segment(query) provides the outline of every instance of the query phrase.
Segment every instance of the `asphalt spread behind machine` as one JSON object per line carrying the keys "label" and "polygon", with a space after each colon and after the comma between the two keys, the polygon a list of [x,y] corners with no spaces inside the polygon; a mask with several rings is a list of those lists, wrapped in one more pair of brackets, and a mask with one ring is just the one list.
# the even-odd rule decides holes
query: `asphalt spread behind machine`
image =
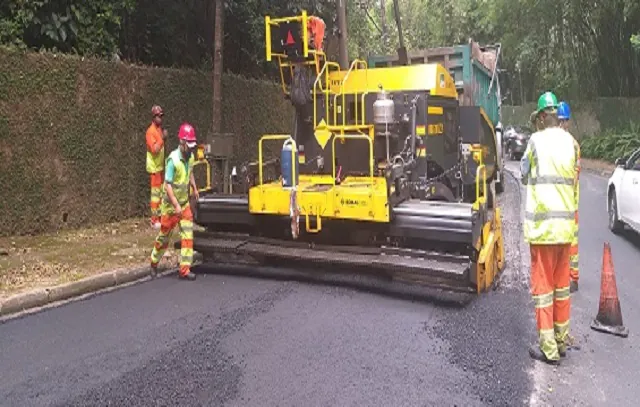
{"label": "asphalt spread behind machine", "polygon": [[[258,159],[253,171],[245,169],[243,176],[248,182],[246,194],[202,193],[196,205],[195,221],[207,231],[194,233],[194,249],[214,262],[235,262],[239,257],[249,257],[263,264],[315,268],[320,272],[344,271],[374,274],[383,278],[452,291],[481,292],[490,287],[503,266],[504,256],[499,209],[488,210],[487,177],[492,177],[495,146],[481,142],[494,130],[483,109],[477,106],[460,107],[454,80],[441,64],[422,64],[371,69],[364,61],[355,60],[347,71],[326,60],[313,32],[309,17],[304,13],[300,16],[277,19],[266,18],[267,60],[277,59],[280,68],[283,90],[296,109],[292,134],[263,135],[258,144]],[[281,145],[280,158],[265,160],[266,144]],[[267,163],[275,164],[276,172]]]}

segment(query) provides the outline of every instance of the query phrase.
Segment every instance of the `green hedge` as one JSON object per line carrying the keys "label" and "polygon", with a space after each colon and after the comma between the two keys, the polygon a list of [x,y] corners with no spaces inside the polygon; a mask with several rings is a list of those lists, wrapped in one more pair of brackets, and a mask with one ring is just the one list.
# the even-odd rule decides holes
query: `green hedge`
{"label": "green hedge", "polygon": [[[629,128],[640,123],[639,111],[640,113],[640,98],[597,98],[590,101],[577,101],[569,100],[572,112],[572,121],[571,132],[576,138],[580,139],[596,135],[603,135],[612,133],[627,133]],[[502,106],[502,124],[525,125],[529,124],[529,116],[536,106],[533,102],[522,106]]]}
{"label": "green hedge", "polygon": [[627,157],[640,146],[640,132],[630,132],[621,134],[615,133],[610,133],[600,136],[594,136],[583,139],[581,143],[581,153],[583,157],[588,158],[604,160],[613,163],[618,158],[623,157]]}
{"label": "green hedge", "polygon": [[[175,148],[175,134],[181,122],[190,121],[202,137],[210,132],[212,95],[211,74],[206,72],[130,66],[120,63],[51,54],[29,53],[0,49],[0,224],[0,235],[36,233],[119,220],[128,217],[144,215],[148,212],[148,176],[145,170],[145,131],[150,122],[150,107],[155,104],[161,105],[165,112],[165,123],[170,135],[168,149]],[[292,110],[276,84],[226,74],[223,78],[222,131],[235,134],[233,163],[255,157],[258,136],[264,133],[289,131]]]}

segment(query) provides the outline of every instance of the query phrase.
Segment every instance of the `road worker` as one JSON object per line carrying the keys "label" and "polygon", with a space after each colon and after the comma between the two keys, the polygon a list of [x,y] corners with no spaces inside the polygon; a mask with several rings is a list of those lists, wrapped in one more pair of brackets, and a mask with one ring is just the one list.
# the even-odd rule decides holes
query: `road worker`
{"label": "road worker", "polygon": [[569,333],[570,309],[570,276],[569,269],[570,249],[574,234],[575,224],[577,177],[578,145],[574,138],[560,126],[557,109],[558,105],[556,96],[549,91],[540,96],[536,115],[543,128],[532,135],[521,161],[522,182],[526,185],[526,195],[524,229],[525,240],[530,244],[531,262],[531,287],[535,308],[539,343],[530,347],[529,352],[532,358],[551,364],[558,364],[561,356],[565,355],[571,340]]}
{"label": "road worker", "polygon": [[151,226],[157,229],[160,229],[160,205],[162,190],[163,177],[165,154],[164,145],[167,135],[166,130],[162,129],[163,111],[160,106],[156,105],[151,108],[152,118],[152,122],[146,132],[146,145],[147,149],[146,156],[146,169],[150,176],[150,199],[151,221]]}
{"label": "road worker", "polygon": [[190,270],[193,259],[193,217],[190,205],[190,186],[197,201],[199,196],[192,171],[195,161],[193,153],[197,145],[195,130],[189,123],[183,123],[178,132],[179,146],[167,157],[163,192],[161,202],[161,224],[160,231],[155,241],[151,257],[152,275],[156,274],[158,264],[168,246],[173,229],[177,226],[179,227],[181,242],[179,277],[194,281],[195,275]]}
{"label": "road worker", "polygon": [[326,26],[325,22],[321,18],[313,16],[309,16],[307,21],[308,25],[308,36],[310,44],[315,50],[319,51],[323,51],[323,43]]}
{"label": "road worker", "polygon": [[542,123],[539,120],[539,116],[537,111],[535,111],[531,113],[530,118],[530,122],[534,130],[535,131],[539,131],[543,129]]}
{"label": "road worker", "polygon": [[[575,219],[576,224],[574,238],[571,245],[570,264],[570,277],[571,281],[570,286],[570,290],[572,293],[578,291],[579,269],[578,231],[579,227],[579,219],[578,210],[576,210]],[[558,106],[558,118],[560,122],[560,126],[569,133],[569,126],[571,117],[571,113],[569,104],[563,101],[561,101]],[[577,169],[578,177],[579,179],[580,165],[580,154],[579,143],[578,145],[578,158]],[[576,202],[579,209],[579,183],[576,192]]]}

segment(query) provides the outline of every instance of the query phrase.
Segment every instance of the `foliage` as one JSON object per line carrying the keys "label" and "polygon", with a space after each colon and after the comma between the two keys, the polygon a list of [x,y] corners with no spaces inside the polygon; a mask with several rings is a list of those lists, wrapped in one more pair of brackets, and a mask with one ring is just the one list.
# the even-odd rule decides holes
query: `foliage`
{"label": "foliage", "polygon": [[[408,50],[465,43],[471,38],[482,43],[501,43],[501,83],[507,104],[520,104],[535,100],[542,91],[552,88],[563,99],[587,99],[597,96],[640,96],[640,53],[633,48],[640,48],[640,3],[636,0],[615,0],[596,2],[587,0],[398,0],[406,46]],[[210,68],[213,45],[214,5],[213,0],[94,0],[4,0],[0,6],[0,43],[33,49],[46,49],[110,57],[116,52],[128,62],[169,67]],[[336,0],[225,0],[224,70],[254,77],[276,76],[275,64],[266,62],[264,56],[264,16],[294,15],[304,9],[323,18],[327,24],[327,43],[332,43],[336,35]],[[349,56],[365,58],[371,54],[394,53],[399,45],[392,0],[353,0],[347,2]]]}
{"label": "foliage", "polygon": [[[638,122],[637,115],[640,110],[640,98],[596,98],[590,101],[568,100],[571,106],[572,116],[570,132],[579,140],[592,136],[599,136],[604,134],[613,133],[640,132],[635,130],[634,125],[630,120]],[[529,103],[523,106],[516,106],[502,105],[502,119],[504,125],[525,125],[529,122],[530,114],[536,108],[536,103]]]}
{"label": "foliage", "polygon": [[627,157],[640,146],[640,126],[635,125],[626,132],[617,133],[612,132],[599,136],[594,136],[584,139],[581,144],[581,153],[583,157],[604,160],[612,163],[618,158],[623,157]]}
{"label": "foliage", "polygon": [[[596,2],[585,0],[455,0],[399,0],[403,29],[408,49],[453,45],[467,42],[470,37],[482,43],[502,43],[501,66],[504,70],[500,78],[506,100],[513,105],[535,100],[541,92],[552,88],[561,98],[583,99],[599,96],[640,96],[640,55],[632,49],[631,35],[640,31],[640,2],[632,0],[613,0],[605,2]],[[349,23],[357,26],[358,30],[350,30],[350,46],[359,50],[359,54],[378,51],[382,43],[373,24],[364,24],[364,12],[350,13]],[[364,1],[377,24],[383,24],[376,12],[384,3],[386,11],[385,25],[389,28],[391,41],[384,49],[386,53],[395,52],[398,36],[393,17],[392,0],[370,0]],[[638,37],[633,37],[636,44]]]}
{"label": "foliage", "polygon": [[634,36],[633,34],[630,40],[632,44],[635,49],[640,51],[640,34],[635,34]]}
{"label": "foliage", "polygon": [[[91,225],[147,214],[148,204],[148,176],[145,170],[145,131],[150,122],[150,109],[153,104],[160,104],[166,112],[165,123],[170,135],[175,135],[180,122],[189,121],[194,125],[200,138],[208,135],[211,124],[211,74],[201,71],[135,67],[88,58],[0,50],[0,146],[0,184],[4,185],[0,204],[0,235],[43,232],[69,226]],[[234,153],[231,164],[255,158],[258,135],[287,131],[291,120],[291,108],[276,84],[224,74],[222,84],[224,102],[222,109],[222,131],[234,134]],[[175,136],[169,136],[167,151],[176,147]]]}
{"label": "foliage", "polygon": [[109,56],[118,51],[118,39],[122,23],[122,15],[135,7],[136,0],[96,0],[92,1],[70,0],[5,0],[0,8],[0,43],[16,45],[20,48],[42,49],[89,55]]}

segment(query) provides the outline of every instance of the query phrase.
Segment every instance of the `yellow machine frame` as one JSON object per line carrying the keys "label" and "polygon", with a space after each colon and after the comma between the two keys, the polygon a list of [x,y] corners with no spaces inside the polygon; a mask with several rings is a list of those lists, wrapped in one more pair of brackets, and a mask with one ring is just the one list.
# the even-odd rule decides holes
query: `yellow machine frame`
{"label": "yellow machine frame", "polygon": [[[384,84],[384,90],[429,90],[433,94],[457,99],[457,92],[452,77],[445,68],[438,64],[423,64],[419,65],[369,69],[365,61],[354,60],[347,71],[342,71],[337,63],[326,61],[324,52],[309,49],[307,24],[307,14],[304,10],[300,16],[273,19],[265,16],[266,36],[266,58],[268,62],[277,57],[283,91],[289,94],[284,79],[284,70],[289,69],[291,74],[295,64],[288,62],[285,54],[273,53],[271,49],[271,28],[281,23],[298,21],[302,23],[303,53],[305,58],[311,55],[312,59],[299,63],[305,65],[314,65],[317,77],[313,87],[314,127],[316,134],[323,133],[327,141],[331,138],[332,157],[335,157],[336,139],[343,143],[349,141],[366,141],[369,151],[369,175],[364,177],[348,177],[340,183],[336,183],[335,159],[332,159],[332,175],[297,175],[293,166],[293,179],[298,178],[298,184],[292,188],[284,188],[280,180],[268,183],[263,183],[263,144],[268,141],[293,142],[292,163],[296,162],[296,143],[289,134],[268,134],[261,137],[258,146],[258,184],[249,189],[249,213],[256,214],[291,216],[292,194],[295,194],[299,214],[305,218],[307,233],[317,233],[321,231],[323,218],[386,223],[391,222],[386,179],[375,175],[373,149],[374,127],[365,123],[364,97],[371,92],[378,92],[378,84]],[[504,250],[502,234],[500,209],[495,207],[492,219],[487,218],[482,227],[482,232],[474,245],[479,254],[474,275],[478,293],[490,287],[504,265]],[[485,149],[480,145],[472,145],[471,149],[472,159],[478,163],[476,178],[476,198],[471,210],[486,212],[487,198],[487,172],[484,162]],[[355,124],[345,125],[345,109],[340,110],[345,101],[345,94],[353,95],[356,109]],[[318,94],[323,94],[325,101],[325,116],[319,122],[317,112]],[[208,174],[206,187],[199,191],[210,189],[210,177]],[[334,108],[331,113],[329,99],[332,95]],[[206,163],[203,157],[198,156],[198,164]],[[342,120],[338,123],[339,113]],[[342,104],[337,103],[340,97]]]}
{"label": "yellow machine frame", "polygon": [[271,30],[272,26],[277,26],[282,23],[301,22],[303,30],[302,34],[303,40],[303,57],[308,58],[310,54],[314,59],[299,64],[302,65],[313,65],[316,71],[316,75],[320,76],[320,69],[321,63],[326,64],[326,57],[325,52],[309,49],[308,26],[308,16],[306,11],[302,11],[301,16],[287,17],[273,19],[269,16],[265,16],[265,26],[266,60],[270,62],[274,56],[277,58],[282,88],[285,94],[289,95],[290,93],[286,86],[284,78],[284,69],[288,68],[291,76],[293,77],[293,69],[295,64],[289,62],[285,62],[287,58],[287,54],[276,53],[272,52],[271,45]]}
{"label": "yellow machine frame", "polygon": [[[389,222],[390,216],[387,195],[386,178],[374,176],[374,168],[372,128],[369,135],[361,133],[341,134],[332,138],[332,156],[335,156],[335,140],[361,140],[367,142],[369,150],[369,177],[350,177],[340,184],[336,184],[336,169],[334,160],[332,168],[332,175],[299,175],[299,184],[293,188],[284,188],[280,181],[263,184],[263,142],[268,141],[289,141],[295,146],[295,142],[290,135],[279,134],[265,135],[259,140],[259,168],[258,185],[249,189],[249,213],[289,216],[291,211],[291,194],[295,193],[300,215],[305,217],[306,231],[314,234],[321,230],[322,218],[361,220],[376,222]],[[315,219],[317,227],[311,227],[310,219]],[[292,148],[292,162],[295,162],[295,150]],[[294,166],[293,178],[297,175]]]}

